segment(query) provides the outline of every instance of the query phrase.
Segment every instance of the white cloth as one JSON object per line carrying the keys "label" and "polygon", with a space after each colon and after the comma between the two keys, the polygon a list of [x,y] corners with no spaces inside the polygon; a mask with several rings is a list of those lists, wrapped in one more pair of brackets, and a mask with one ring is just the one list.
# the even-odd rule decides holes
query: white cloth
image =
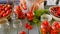
{"label": "white cloth", "polygon": [[47,5],[56,5],[55,1],[57,0],[45,0],[47,1]]}

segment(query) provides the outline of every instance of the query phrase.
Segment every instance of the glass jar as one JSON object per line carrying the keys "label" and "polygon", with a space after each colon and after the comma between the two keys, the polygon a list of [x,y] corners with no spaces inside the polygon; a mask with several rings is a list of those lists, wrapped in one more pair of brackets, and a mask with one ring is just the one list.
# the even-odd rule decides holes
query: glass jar
{"label": "glass jar", "polygon": [[9,33],[9,29],[10,29],[9,23],[7,19],[3,18],[4,19],[0,19],[0,34],[8,34]]}

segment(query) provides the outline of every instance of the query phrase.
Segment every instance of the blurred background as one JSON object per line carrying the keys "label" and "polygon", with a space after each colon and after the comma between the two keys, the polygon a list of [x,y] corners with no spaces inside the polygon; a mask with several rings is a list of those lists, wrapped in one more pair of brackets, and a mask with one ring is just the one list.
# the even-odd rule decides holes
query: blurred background
{"label": "blurred background", "polygon": [[[60,5],[60,1],[58,0],[46,0],[44,5]],[[6,0],[0,0],[0,3],[6,3],[8,1]],[[19,2],[19,0],[14,0],[15,2]],[[13,2],[11,1],[13,0],[9,0],[9,3]]]}

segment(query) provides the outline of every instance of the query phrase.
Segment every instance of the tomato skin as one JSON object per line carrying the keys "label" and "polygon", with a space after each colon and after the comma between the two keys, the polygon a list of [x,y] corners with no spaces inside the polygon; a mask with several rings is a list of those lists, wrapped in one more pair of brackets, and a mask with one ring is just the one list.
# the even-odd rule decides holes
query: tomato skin
{"label": "tomato skin", "polygon": [[11,12],[11,10],[7,10],[6,14],[9,15]]}
{"label": "tomato skin", "polygon": [[8,8],[11,9],[12,9],[11,5],[7,5]]}
{"label": "tomato skin", "polygon": [[25,15],[22,15],[18,16],[18,18],[23,19],[25,18]]}
{"label": "tomato skin", "polygon": [[4,12],[5,14],[5,11],[4,11],[3,10],[0,14],[2,16]]}
{"label": "tomato skin", "polygon": [[55,28],[59,29],[59,22],[55,22],[54,21],[53,26],[55,26]]}
{"label": "tomato skin", "polygon": [[47,34],[47,32],[46,28],[42,28],[42,30],[41,28],[42,34]]}
{"label": "tomato skin", "polygon": [[29,29],[27,30],[32,30],[33,27],[31,27],[33,26],[28,23],[26,23],[25,26],[25,28]]}
{"label": "tomato skin", "polygon": [[16,6],[16,7],[15,11],[16,9],[15,13],[17,14],[18,18],[23,19],[25,18],[25,14],[26,13],[22,12],[21,6]]}
{"label": "tomato skin", "polygon": [[28,30],[32,30],[32,26],[30,24],[27,28]]}
{"label": "tomato skin", "polygon": [[28,17],[28,20],[31,21],[33,20],[33,17]]}
{"label": "tomato skin", "polygon": [[6,17],[8,15],[5,13],[4,12],[3,17]]}
{"label": "tomato skin", "polygon": [[25,23],[25,28],[26,28],[30,25],[28,23]]}
{"label": "tomato skin", "polygon": [[41,26],[41,30],[43,34],[48,34],[46,33],[52,34],[51,29],[52,31],[52,27],[51,27],[49,22],[46,20],[42,22]]}
{"label": "tomato skin", "polygon": [[48,26],[49,24],[50,23],[46,20],[42,22],[43,25]]}
{"label": "tomato skin", "polygon": [[60,27],[59,22],[54,22],[52,26],[53,32],[53,34],[58,34],[59,32],[59,25]]}
{"label": "tomato skin", "polygon": [[[0,4],[0,18],[3,17],[5,17],[11,13],[10,11],[12,10],[9,10],[13,8],[12,7],[7,5]],[[10,7],[10,8],[9,9],[9,7]]]}
{"label": "tomato skin", "polygon": [[20,32],[20,34],[27,34],[25,33],[27,32],[24,31]]}
{"label": "tomato skin", "polygon": [[50,33],[50,34],[54,34],[52,29]]}
{"label": "tomato skin", "polygon": [[20,6],[16,6],[16,9],[21,9],[21,7]]}
{"label": "tomato skin", "polygon": [[32,21],[34,17],[34,13],[31,11],[27,13],[27,19],[30,21]]}

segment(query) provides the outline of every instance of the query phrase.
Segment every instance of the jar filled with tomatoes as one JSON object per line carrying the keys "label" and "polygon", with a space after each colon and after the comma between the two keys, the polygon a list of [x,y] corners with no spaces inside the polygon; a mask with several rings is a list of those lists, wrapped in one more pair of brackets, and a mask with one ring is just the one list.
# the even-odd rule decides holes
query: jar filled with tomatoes
{"label": "jar filled with tomatoes", "polygon": [[59,26],[60,28],[59,22],[54,22],[52,25],[52,29],[50,34],[59,34]]}
{"label": "jar filled with tomatoes", "polygon": [[48,21],[43,21],[40,28],[40,34],[50,34],[51,28],[52,30],[51,26]]}

